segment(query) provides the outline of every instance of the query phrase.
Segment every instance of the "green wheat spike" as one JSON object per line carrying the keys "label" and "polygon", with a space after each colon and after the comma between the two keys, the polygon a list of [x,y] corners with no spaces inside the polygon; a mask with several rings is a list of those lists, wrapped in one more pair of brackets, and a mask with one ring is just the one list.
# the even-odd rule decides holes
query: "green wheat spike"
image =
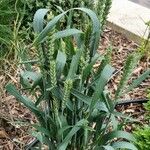
{"label": "green wheat spike", "polygon": [[71,90],[73,85],[73,81],[71,79],[67,79],[64,84],[64,95],[62,103],[62,111],[65,109],[66,105],[67,102],[70,97]]}
{"label": "green wheat spike", "polygon": [[56,118],[58,115],[58,110],[59,108],[57,100],[53,95],[52,99],[53,97],[53,106],[54,110],[53,108],[55,116]]}
{"label": "green wheat spike", "polygon": [[44,60],[43,52],[41,46],[38,46],[37,48],[39,61],[41,66],[45,65],[44,64],[45,58]]}
{"label": "green wheat spike", "polygon": [[115,99],[117,100],[120,96],[124,89],[131,75],[133,70],[137,64],[137,63],[141,56],[138,54],[131,54],[127,59],[124,67],[123,74],[123,75],[120,81],[118,88],[116,92]]}
{"label": "green wheat spike", "polygon": [[57,83],[56,74],[56,63],[53,59],[53,61],[50,61],[50,73],[51,83],[52,87],[55,87]]}
{"label": "green wheat spike", "polygon": [[107,49],[107,53],[105,59],[106,59],[106,63],[109,64],[111,64],[112,56],[112,46],[110,45]]}
{"label": "green wheat spike", "polygon": [[102,25],[103,19],[103,15],[105,7],[106,0],[100,0],[98,1],[96,6],[98,6],[96,8],[97,14],[99,17],[100,22]]}
{"label": "green wheat spike", "polygon": [[92,30],[91,32],[91,25],[88,25],[86,28],[85,34],[84,39],[85,37],[85,49],[84,53],[86,61],[85,59],[85,61],[88,63],[90,60],[90,53],[89,46],[91,34]]}
{"label": "green wheat spike", "polygon": [[47,44],[49,44],[48,47],[48,53],[47,53],[49,61],[54,59],[53,56],[55,51],[54,48],[54,42],[50,39],[49,43]]}
{"label": "green wheat spike", "polygon": [[37,48],[38,53],[39,65],[41,72],[44,78],[45,76],[46,78],[45,74],[46,75],[44,67],[45,59],[42,48],[43,47],[39,46]]}
{"label": "green wheat spike", "polygon": [[111,9],[112,1],[113,0],[106,0],[105,4],[105,8],[104,8],[102,17],[103,19],[101,23],[102,25],[102,32],[106,23],[107,17],[109,13],[110,7]]}
{"label": "green wheat spike", "polygon": [[[50,73],[51,85],[52,87],[56,87],[57,83],[56,74],[56,63],[53,59],[51,62],[50,60]],[[54,95],[52,95],[53,103],[53,107],[54,109],[53,110],[56,118],[58,115],[58,111],[59,107],[58,109],[59,105],[58,107],[58,102],[56,98],[55,99]]]}
{"label": "green wheat spike", "polygon": [[87,64],[89,63],[90,59],[90,52],[89,48],[87,48],[85,56],[86,60],[85,60]]}
{"label": "green wheat spike", "polygon": [[82,56],[81,56],[80,60],[79,69],[81,74],[82,72],[87,65],[87,63],[84,57]]}
{"label": "green wheat spike", "polygon": [[110,64],[111,64],[112,55],[111,57],[112,53],[112,46],[111,45],[105,50],[107,51],[105,55],[105,59],[102,61],[102,64],[104,63],[104,65],[102,65],[102,67],[102,69],[105,65]]}
{"label": "green wheat spike", "polygon": [[91,35],[92,29],[91,24],[90,23],[86,25],[85,36],[84,34],[85,42],[85,46],[88,47]]}

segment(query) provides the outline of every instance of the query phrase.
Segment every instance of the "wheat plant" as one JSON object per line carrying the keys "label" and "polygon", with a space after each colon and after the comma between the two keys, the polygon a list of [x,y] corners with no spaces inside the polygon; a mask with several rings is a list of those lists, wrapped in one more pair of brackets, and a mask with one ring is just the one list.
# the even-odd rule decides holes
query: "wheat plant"
{"label": "wheat plant", "polygon": [[[121,82],[116,94],[116,100],[112,101],[108,92],[105,87],[113,74],[115,70],[110,64],[110,59],[97,53],[100,37],[100,23],[98,18],[94,12],[86,8],[73,8],[65,11],[51,19],[46,25],[44,19],[49,10],[50,9],[40,9],[35,13],[33,25],[35,33],[35,38],[32,45],[37,51],[38,56],[38,60],[34,61],[33,60],[22,62],[26,67],[26,64],[30,65],[30,69],[26,69],[21,73],[20,80],[23,90],[27,90],[32,96],[28,97],[21,89],[17,90],[13,84],[9,84],[5,87],[9,93],[16,97],[17,101],[22,103],[37,117],[37,124],[32,125],[36,130],[32,133],[42,145],[47,145],[49,150],[83,150],[87,149],[92,150],[104,150],[125,149],[138,150],[132,143],[135,139],[131,134],[121,130],[120,125],[117,119],[117,116],[126,117],[115,110],[115,104],[123,92],[128,79],[131,74],[132,70],[136,65],[137,57],[130,56],[127,61],[124,70],[123,80]],[[71,28],[67,26],[64,30],[59,31],[57,27],[61,19],[69,18],[70,13],[79,12],[89,17],[90,25],[85,30],[85,32],[75,28]],[[132,85],[130,89],[136,86],[149,76],[150,72],[148,72],[141,77],[137,85],[137,81]],[[101,64],[96,71],[93,66],[97,63]],[[39,71],[34,71],[33,66],[34,62],[38,68]]]}

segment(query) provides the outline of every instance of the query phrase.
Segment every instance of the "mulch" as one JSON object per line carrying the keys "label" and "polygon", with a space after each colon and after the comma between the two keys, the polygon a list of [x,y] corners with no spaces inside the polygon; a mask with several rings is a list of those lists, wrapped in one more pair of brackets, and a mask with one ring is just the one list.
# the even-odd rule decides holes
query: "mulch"
{"label": "mulch", "polygon": [[[123,68],[123,66],[128,55],[136,51],[138,47],[138,45],[132,41],[128,40],[126,37],[121,34],[114,31],[108,28],[107,28],[104,33],[104,35],[102,38],[102,43],[100,47],[100,52],[102,52],[103,53],[110,44],[113,48],[112,53],[112,65],[116,70],[118,73],[113,78],[110,82],[112,82],[109,84],[109,88],[112,93],[117,90],[117,86],[120,80],[122,74]],[[136,99],[145,99],[147,96],[146,88],[150,88],[150,79],[146,79],[146,80],[131,92],[124,95],[123,99],[129,100]],[[143,72],[150,68],[150,57],[145,57],[138,62],[137,61],[137,66],[133,72],[130,80],[129,83],[140,76]]]}
{"label": "mulch", "polygon": [[[1,85],[0,90],[0,100],[1,98],[0,105],[0,149],[5,150],[19,150],[23,149],[23,146],[33,140],[32,136],[29,133],[31,129],[28,124],[36,122],[35,117],[25,107],[20,104],[11,96],[7,95],[4,89],[5,84],[9,81],[11,81],[17,85],[18,71],[15,70],[16,66],[10,62],[6,62],[7,69],[6,67],[7,73],[0,72],[0,81]],[[129,40],[121,34],[114,31],[109,28],[105,29],[101,44],[99,48],[99,53],[105,53],[106,48],[111,45],[113,47],[112,56],[112,66],[115,67],[118,73],[112,78],[108,85],[108,87],[111,92],[112,96],[117,89],[117,86],[121,78],[123,65],[128,55],[133,52],[137,49],[138,45],[132,41]],[[150,79],[147,79],[139,86],[129,93],[127,93],[122,97],[122,101],[123,100],[143,99],[147,98],[147,89],[150,88]],[[124,106],[118,106],[116,110],[129,114],[135,118],[142,120],[144,119],[144,110],[141,104],[131,104]],[[150,57],[145,57],[139,62],[138,62],[137,67],[133,72],[132,76],[129,82],[137,77],[146,70],[150,67]],[[129,125],[127,130],[131,131],[132,129]],[[10,69],[9,71],[8,73],[8,69]]]}

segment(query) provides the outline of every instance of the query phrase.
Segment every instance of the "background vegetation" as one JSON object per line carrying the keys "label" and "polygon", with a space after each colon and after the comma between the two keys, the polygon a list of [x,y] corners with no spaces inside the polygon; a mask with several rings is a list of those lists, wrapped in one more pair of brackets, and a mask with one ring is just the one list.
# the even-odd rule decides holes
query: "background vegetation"
{"label": "background vegetation", "polygon": [[137,138],[136,145],[138,149],[139,150],[149,149],[150,145],[150,141],[149,143],[150,139],[150,91],[148,91],[148,96],[149,100],[144,106],[146,112],[144,117],[145,119],[145,123],[143,127],[140,126],[140,128],[138,125],[136,131],[134,133],[136,140]]}
{"label": "background vegetation", "polygon": [[[69,1],[63,0],[65,1],[57,0],[58,1],[52,0],[48,0],[44,1],[38,0],[32,0],[30,1],[26,0],[24,1],[20,0],[16,0],[14,3],[14,0],[3,0],[1,1],[0,2],[0,8],[1,13],[0,26],[1,26],[0,33],[0,53],[1,58],[7,56],[7,57],[11,56],[11,60],[13,58],[17,58],[18,56],[18,49],[20,49],[18,43],[25,41],[26,41],[25,45],[26,44],[30,43],[33,39],[33,27],[32,25],[33,17],[37,9],[42,8],[47,8],[51,10],[51,14],[49,14],[49,19],[54,16],[59,14],[61,12],[74,7],[86,7],[91,9],[94,10],[99,17],[101,24],[101,26],[104,26],[106,22],[106,18],[110,8],[111,4],[111,0],[103,0],[96,3],[94,1],[88,0],[83,1],[79,0],[73,1],[74,0]],[[82,25],[78,22],[83,21],[88,19],[84,19],[85,15],[75,12],[72,17],[70,14],[70,18],[73,17],[73,21],[75,26]],[[60,27],[63,28],[67,25],[66,24],[63,19]]]}

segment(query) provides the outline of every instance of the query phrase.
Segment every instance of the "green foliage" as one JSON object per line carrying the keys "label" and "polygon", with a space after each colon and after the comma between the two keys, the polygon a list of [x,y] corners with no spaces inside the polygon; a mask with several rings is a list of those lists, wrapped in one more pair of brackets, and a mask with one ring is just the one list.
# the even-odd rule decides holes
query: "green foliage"
{"label": "green foliage", "polygon": [[[150,145],[150,126],[149,128],[150,122],[150,101],[148,101],[145,105],[144,103],[144,107],[146,111],[145,116],[145,125],[141,128],[142,127],[138,127],[134,132],[134,135],[136,139],[136,143],[134,144],[136,144],[138,149],[141,150],[149,149]],[[149,92],[150,93],[148,89],[148,96],[149,100],[150,98]],[[147,122],[147,126],[146,124]]]}
{"label": "green foliage", "polygon": [[144,103],[144,107],[146,111],[145,117],[149,122],[150,124],[150,90],[148,90],[148,96],[149,100],[145,105]]}
{"label": "green foliage", "polygon": [[[20,47],[20,43],[22,44],[24,41],[26,46],[28,43],[32,42],[33,38],[34,38],[33,33],[33,27],[31,23],[34,15],[37,9],[42,8],[48,8],[50,11],[47,17],[49,19],[51,19],[62,12],[67,10],[71,8],[80,7],[84,7],[89,8],[96,12],[96,13],[99,17],[99,18],[101,25],[100,32],[102,32],[106,21],[107,15],[109,13],[109,9],[111,5],[111,0],[101,0],[101,3],[97,2],[93,0],[83,0],[85,1],[79,0],[43,0],[1,0],[0,3],[0,49],[1,49],[0,53],[0,57],[7,58],[15,59],[17,58],[18,59],[19,54],[22,49]],[[63,29],[67,26],[71,26],[77,27],[82,26],[81,21],[84,25],[90,23],[87,20],[87,16],[79,11],[73,13],[73,15],[71,11],[66,22],[65,18],[61,20],[57,26],[57,30]],[[82,29],[86,29],[83,25]]]}
{"label": "green foliage", "polygon": [[[100,27],[101,32],[102,32],[106,23],[107,16],[109,12],[109,10],[111,6],[111,1],[113,0],[102,0],[98,1],[92,0],[62,0],[44,0],[46,1],[38,0],[33,0],[29,1],[28,0],[24,1],[24,3],[26,6],[26,10],[24,18],[22,22],[22,29],[23,31],[27,30],[29,35],[27,35],[25,36],[32,39],[32,24],[30,24],[35,13],[37,9],[42,8],[46,8],[50,10],[48,17],[50,19],[64,11],[65,11],[71,8],[83,7],[88,8],[92,10],[99,16],[99,20],[101,24],[101,29]],[[79,11],[78,12],[74,12],[73,15],[71,11],[69,15],[68,14],[68,19],[66,23],[66,19],[62,19],[57,26],[58,29],[63,29],[67,26],[71,26],[77,27],[82,26],[81,21],[84,25],[89,23],[87,21],[87,16]],[[85,29],[85,27],[82,27],[82,29]]]}
{"label": "green foliage", "polygon": [[[27,7],[26,12],[27,10],[27,16],[29,17],[28,15],[29,13],[33,15],[30,16],[30,20],[27,21],[31,21],[34,13],[39,8],[45,7],[52,10],[52,14],[54,15],[58,15],[60,12],[65,11],[71,8],[82,7],[90,8],[91,9],[96,12],[98,16],[100,15],[104,16],[101,18],[104,18],[103,21],[106,20],[107,15],[108,15],[111,4],[111,0],[103,0],[95,2],[94,0],[68,0],[56,0],[44,0],[46,1],[36,0],[37,1],[31,0],[33,1],[26,1]],[[72,15],[76,18],[74,18],[74,23],[77,24],[79,23],[80,25],[79,21],[82,21],[79,19],[82,19],[83,15],[83,14],[78,12],[77,14],[76,12]]]}
{"label": "green foliage", "polygon": [[150,50],[150,21],[146,22],[148,23],[144,23],[148,26],[147,27],[145,31],[146,34],[148,31],[148,35],[146,39],[144,38],[143,38],[141,43],[138,49],[138,53],[139,52],[144,56],[149,57],[150,55],[149,48]]}
{"label": "green foliage", "polygon": [[148,126],[147,126],[143,128],[138,128],[134,133],[135,137],[137,141],[136,143],[138,150],[148,150],[150,147],[150,127]]}
{"label": "green foliage", "polygon": [[5,53],[6,52],[2,49],[4,48],[9,45],[10,45],[10,41],[12,38],[12,27],[11,29],[12,25],[12,22],[15,16],[14,8],[12,7],[14,6],[13,2],[14,4],[13,0],[1,0],[0,3],[0,57],[4,55]]}
{"label": "green foliage", "polygon": [[20,1],[22,0],[1,0],[0,3],[0,59],[2,56],[2,60],[4,58],[9,58],[7,57],[11,56],[13,60],[14,56],[15,58],[16,53],[15,51],[18,39],[18,34],[21,23],[22,17],[23,17],[24,9],[24,4]]}
{"label": "green foliage", "polygon": [[[104,89],[113,74],[115,70],[110,64],[110,58],[107,56],[102,56],[97,53],[100,37],[100,23],[95,13],[89,9],[85,8],[73,8],[63,12],[53,18],[46,24],[44,19],[46,14],[49,10],[47,9],[39,9],[34,16],[34,23],[33,23],[35,34],[35,38],[32,45],[37,50],[38,58],[35,62],[40,71],[35,71],[31,68],[35,67],[33,64],[33,60],[27,60],[21,63],[25,65],[28,63],[27,69],[21,73],[21,80],[20,82],[24,90],[26,90],[32,95],[27,99],[27,95],[16,89],[14,85],[9,84],[5,87],[9,93],[15,96],[17,100],[25,105],[37,118],[38,122],[34,126],[36,130],[33,134],[41,143],[47,145],[50,150],[83,149],[98,150],[126,148],[128,149],[137,150],[135,146],[131,143],[135,140],[132,135],[124,131],[121,131],[118,125],[117,117],[122,115],[115,110],[115,101],[110,100],[109,92]],[[87,20],[90,24],[87,29],[85,26],[84,32],[78,29],[68,27],[62,31],[58,30],[58,25],[60,20],[66,18],[70,22],[74,23],[68,16],[77,12],[79,12],[87,15],[90,20]],[[124,71],[123,77],[126,81],[120,83],[120,87],[117,98],[119,98],[130,75],[135,66],[135,60],[131,54],[127,60]],[[93,65],[102,62],[97,71],[94,70]],[[112,49],[108,49],[108,53],[109,55]],[[143,79],[138,83],[143,82]],[[84,26],[84,23],[80,27]]]}

